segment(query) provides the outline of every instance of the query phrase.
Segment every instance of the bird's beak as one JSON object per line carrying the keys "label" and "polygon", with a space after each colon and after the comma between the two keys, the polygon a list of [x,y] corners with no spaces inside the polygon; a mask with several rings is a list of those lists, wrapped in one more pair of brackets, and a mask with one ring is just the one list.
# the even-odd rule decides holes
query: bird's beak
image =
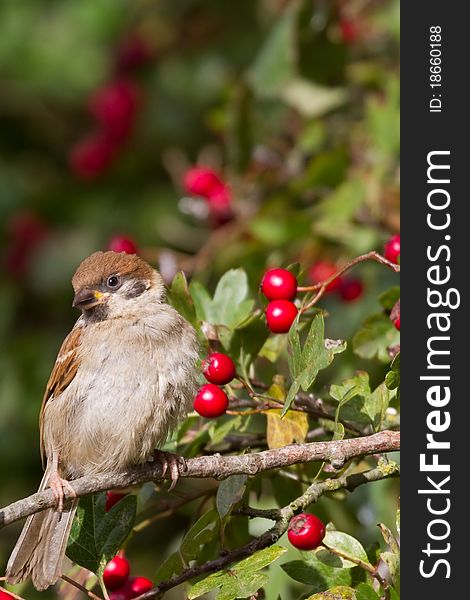
{"label": "bird's beak", "polygon": [[108,295],[96,290],[83,289],[75,294],[72,306],[77,307],[81,309],[90,309],[104,302],[107,296]]}

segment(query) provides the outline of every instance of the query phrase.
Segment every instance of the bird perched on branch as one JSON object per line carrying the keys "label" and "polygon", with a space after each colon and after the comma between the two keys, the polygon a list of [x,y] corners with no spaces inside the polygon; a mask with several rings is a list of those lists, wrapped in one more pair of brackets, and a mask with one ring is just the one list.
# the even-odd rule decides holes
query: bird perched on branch
{"label": "bird perched on branch", "polygon": [[30,576],[36,589],[43,590],[55,583],[60,576],[68,537],[78,500],[64,501],[64,489],[74,494],[68,480],[101,472],[120,472],[131,466],[156,458],[162,462],[164,471],[169,467],[174,484],[177,478],[179,466],[174,455],[156,451],[189,410],[194,396],[198,345],[194,329],[175,309],[165,302],[165,291],[162,279],[158,272],[136,255],[112,252],[96,252],[81,262],[72,280],[75,296],[73,305],[83,312],[62,345],[47,385],[40,413],[41,452],[45,471],[39,490],[51,487],[57,500],[57,506],[29,517],[9,560],[6,573],[7,582],[17,583]]}

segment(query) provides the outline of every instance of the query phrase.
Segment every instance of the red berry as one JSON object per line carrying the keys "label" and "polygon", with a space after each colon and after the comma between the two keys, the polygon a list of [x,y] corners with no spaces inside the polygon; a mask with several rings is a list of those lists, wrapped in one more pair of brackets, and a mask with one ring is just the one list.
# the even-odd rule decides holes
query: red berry
{"label": "red berry", "polygon": [[339,289],[339,293],[344,302],[351,302],[357,300],[363,293],[363,286],[362,282],[358,279],[344,279],[341,284],[341,286]]}
{"label": "red berry", "polygon": [[138,249],[135,243],[131,238],[124,236],[117,235],[113,237],[110,241],[108,245],[108,250],[111,250],[115,252],[123,252],[129,254],[138,254]]}
{"label": "red berry", "polygon": [[110,600],[131,600],[129,585],[129,581],[125,586],[117,591],[112,592],[109,596]]}
{"label": "red berry", "polygon": [[274,333],[287,333],[296,317],[298,311],[296,306],[292,302],[282,299],[276,300],[269,303],[265,311],[268,328]]}
{"label": "red berry", "polygon": [[292,545],[301,550],[311,550],[317,547],[321,542],[325,535],[325,527],[323,523],[319,518],[312,514],[305,513],[301,513],[290,520],[288,531],[288,538]]}
{"label": "red berry", "polygon": [[31,261],[37,249],[43,242],[48,235],[48,227],[34,214],[27,211],[22,211],[15,214],[8,220],[6,225],[9,236],[9,242],[5,252],[5,261],[8,272],[15,277],[21,277],[28,271]]}
{"label": "red berry", "polygon": [[398,259],[400,255],[400,234],[396,234],[387,241],[384,247],[384,256],[391,262],[398,264]]}
{"label": "red berry", "polygon": [[92,114],[99,124],[101,125],[108,136],[115,140],[122,140],[127,137],[131,131],[133,126],[138,103],[139,92],[135,84],[128,80],[124,79],[120,79],[104,86],[93,93],[89,101],[89,107]]}
{"label": "red berry", "polygon": [[106,586],[110,591],[118,590],[124,586],[128,579],[130,571],[129,563],[126,558],[118,555],[116,555],[106,566],[103,573],[103,579]]}
{"label": "red berry", "polygon": [[197,395],[194,402],[194,410],[204,417],[209,418],[216,418],[224,414],[229,404],[228,398],[225,392],[220,388],[213,384],[209,383],[202,386]]}
{"label": "red berry", "polygon": [[224,385],[232,381],[236,374],[236,370],[235,365],[231,358],[225,354],[221,353],[211,353],[202,364],[203,373],[207,381],[213,384]]}
{"label": "red berry", "polygon": [[108,491],[106,494],[106,502],[105,509],[107,513],[115,504],[116,504],[123,498],[128,494],[123,493]]}
{"label": "red berry", "polygon": [[184,185],[187,191],[192,194],[203,197],[207,199],[211,198],[215,198],[224,191],[226,185],[215,171],[207,167],[193,167],[187,171],[184,177]]}
{"label": "red berry", "polygon": [[116,148],[114,144],[107,136],[102,133],[95,133],[85,138],[74,146],[71,150],[69,158],[70,167],[76,176],[83,180],[90,180],[94,179],[100,175],[108,168],[115,156]]}
{"label": "red berry", "polygon": [[0,599],[3,600],[3,599],[8,600],[12,600],[14,597],[12,595],[2,588],[0,588]]}
{"label": "red berry", "polygon": [[342,18],[339,23],[339,26],[342,40],[346,45],[353,44],[358,39],[359,33],[359,29],[355,21],[351,19],[346,18]]}
{"label": "red berry", "polygon": [[139,576],[131,579],[128,584],[130,595],[129,593],[129,598],[133,599],[146,592],[152,589],[153,585],[152,581],[147,578]]}
{"label": "red berry", "polygon": [[284,269],[269,269],[265,274],[261,282],[261,290],[268,300],[275,300],[279,299],[292,300],[295,296],[297,292],[297,279],[292,273]]}
{"label": "red berry", "polygon": [[399,332],[400,330],[400,316],[398,316],[393,322],[395,327]]}
{"label": "red berry", "polygon": [[[311,266],[309,270],[309,276],[313,284],[321,283],[325,281],[335,274],[338,270],[337,266],[333,263],[327,260],[320,260]],[[339,289],[342,280],[341,276],[339,276],[326,286],[326,291],[329,292]]]}

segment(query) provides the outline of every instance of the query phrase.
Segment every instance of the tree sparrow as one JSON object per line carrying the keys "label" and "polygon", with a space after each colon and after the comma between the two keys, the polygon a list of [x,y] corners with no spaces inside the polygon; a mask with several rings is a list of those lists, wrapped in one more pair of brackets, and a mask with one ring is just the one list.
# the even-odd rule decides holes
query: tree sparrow
{"label": "tree sparrow", "polygon": [[[68,537],[78,501],[64,502],[64,488],[72,488],[67,480],[103,472],[119,472],[148,460],[190,409],[195,391],[198,344],[194,329],[178,312],[165,302],[165,291],[161,276],[138,256],[109,251],[94,253],[81,263],[72,279],[75,296],[72,306],[81,308],[82,314],[63,343],[48,382],[40,413],[40,429],[41,451],[45,472],[39,489],[52,488],[57,499],[57,507],[29,516],[8,563],[5,579],[11,583],[18,583],[30,575],[37,590],[43,590],[56,582],[60,575]],[[178,475],[178,465],[172,462],[172,479]]]}

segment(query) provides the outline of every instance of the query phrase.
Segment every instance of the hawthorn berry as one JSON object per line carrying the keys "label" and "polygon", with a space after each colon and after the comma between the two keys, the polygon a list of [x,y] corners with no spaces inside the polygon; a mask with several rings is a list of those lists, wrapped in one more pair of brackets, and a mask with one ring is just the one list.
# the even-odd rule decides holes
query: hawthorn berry
{"label": "hawthorn berry", "polygon": [[134,241],[130,238],[126,236],[117,235],[112,238],[109,242],[108,246],[108,250],[111,250],[115,252],[123,252],[129,254],[137,254],[138,250],[137,246]]}
{"label": "hawthorn berry", "polygon": [[124,587],[124,586],[128,580],[130,571],[130,565],[126,558],[122,556],[116,555],[106,566],[103,573],[103,580],[107,589],[114,591]]}
{"label": "hawthorn berry", "polygon": [[185,188],[189,193],[206,198],[207,199],[216,197],[226,188],[225,184],[217,173],[213,169],[206,167],[192,167],[185,173],[183,182]]}
{"label": "hawthorn berry", "polygon": [[229,404],[228,398],[225,392],[215,384],[209,383],[201,387],[194,401],[193,407],[195,411],[205,418],[216,418],[224,414]]}
{"label": "hawthorn berry", "polygon": [[398,316],[393,322],[394,325],[397,330],[400,331],[400,316]]}
{"label": "hawthorn berry", "polygon": [[280,268],[269,270],[265,273],[261,282],[261,290],[268,300],[276,300],[278,299],[291,300],[295,297],[297,290],[297,279],[291,272]]}
{"label": "hawthorn berry", "polygon": [[106,500],[105,509],[107,513],[115,504],[116,504],[123,498],[128,494],[123,493],[108,491],[106,494]]}
{"label": "hawthorn berry", "polygon": [[0,588],[0,600],[12,600],[14,597],[12,595],[2,588]]}
{"label": "hawthorn berry", "polygon": [[213,384],[224,385],[232,381],[236,374],[236,370],[235,365],[231,358],[225,354],[221,353],[211,353],[202,363],[203,374],[207,381]]}
{"label": "hawthorn berry", "polygon": [[288,538],[291,544],[295,547],[302,550],[311,550],[320,545],[325,535],[325,526],[321,520],[313,514],[301,513],[290,520],[288,531]]}
{"label": "hawthorn berry", "polygon": [[274,333],[287,333],[296,317],[298,310],[294,303],[288,300],[278,299],[270,302],[267,307],[265,313],[268,328]]}
{"label": "hawthorn berry", "polygon": [[400,234],[396,234],[389,239],[386,243],[384,247],[384,256],[391,262],[398,264],[398,259],[400,255]]}
{"label": "hawthorn berry", "polygon": [[153,585],[152,581],[147,578],[139,576],[129,580],[128,586],[129,590],[129,598],[133,599],[148,591],[152,589]]}
{"label": "hawthorn berry", "polygon": [[357,300],[363,293],[364,288],[361,280],[357,279],[353,279],[345,278],[341,283],[341,285],[339,289],[339,293],[343,301],[347,302],[351,302]]}
{"label": "hawthorn berry", "polygon": [[91,180],[96,178],[104,172],[108,168],[115,156],[116,152],[115,144],[102,132],[98,132],[90,135],[77,143],[71,150],[69,157],[70,168],[79,179],[86,180]]}
{"label": "hawthorn berry", "polygon": [[127,137],[131,131],[133,126],[137,109],[139,92],[135,84],[129,80],[125,79],[118,79],[95,91],[90,98],[89,103],[90,112],[109,137],[114,140],[120,141]]}
{"label": "hawthorn berry", "polygon": [[[319,260],[311,266],[308,272],[311,281],[315,284],[321,283],[325,281],[335,274],[338,270],[337,266],[333,263],[327,260]],[[338,276],[326,286],[326,291],[329,292],[340,289],[342,277]]]}
{"label": "hawthorn berry", "polygon": [[355,43],[359,36],[359,29],[356,22],[354,20],[347,18],[341,18],[339,22],[339,27],[342,41],[347,45],[351,45]]}

